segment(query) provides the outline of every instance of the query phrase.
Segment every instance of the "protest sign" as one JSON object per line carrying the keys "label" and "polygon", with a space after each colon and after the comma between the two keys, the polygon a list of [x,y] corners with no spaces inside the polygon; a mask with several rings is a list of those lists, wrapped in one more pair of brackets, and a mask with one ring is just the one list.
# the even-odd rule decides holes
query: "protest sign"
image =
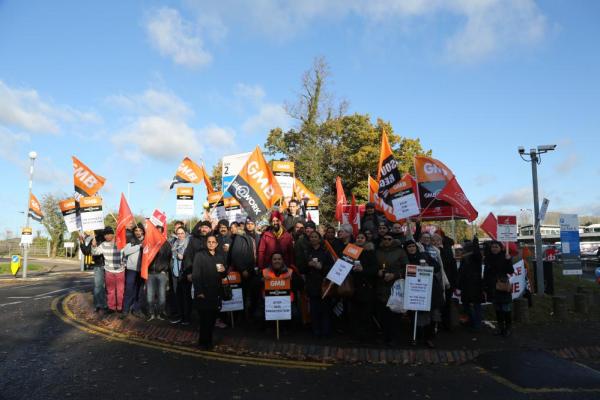
{"label": "protest sign", "polygon": [[252,153],[248,151],[247,153],[243,153],[226,156],[222,157],[222,183],[221,188],[224,193],[224,198],[233,197],[226,190],[234,179],[238,174]]}
{"label": "protest sign", "polygon": [[295,166],[293,162],[287,161],[282,161],[273,160],[271,163],[271,168],[276,179],[280,186],[282,190],[283,196],[285,201],[289,201],[294,195],[294,180]]}
{"label": "protest sign", "polygon": [[102,199],[96,195],[91,197],[82,197],[80,200],[80,210],[81,226],[83,231],[104,229],[104,216],[102,208]]}
{"label": "protest sign", "polygon": [[263,276],[265,280],[265,320],[291,320],[291,271],[277,276],[273,273],[269,274],[267,270],[263,271]]}
{"label": "protest sign", "polygon": [[499,215],[497,218],[498,223],[497,228],[497,240],[503,242],[516,242],[518,234],[517,225],[517,220],[516,216]]}
{"label": "protest sign", "polygon": [[241,286],[241,277],[239,273],[240,272],[232,271],[228,273],[227,278],[224,278],[222,284],[231,286],[232,292],[232,299],[222,301],[221,312],[230,312],[244,310],[243,294]]}
{"label": "protest sign", "polygon": [[59,206],[66,225],[67,230],[69,233],[78,231],[81,226],[80,218],[77,212],[75,200],[73,198],[69,198],[59,202]]}
{"label": "protest sign", "polygon": [[423,311],[430,311],[431,305],[431,295],[433,283],[433,274],[434,268],[430,266],[416,265],[407,265],[406,269],[404,297],[404,307],[406,310]]}
{"label": "protest sign", "polygon": [[176,194],[176,214],[183,216],[194,216],[194,191],[193,187],[178,187]]}
{"label": "protest sign", "polygon": [[227,216],[224,204],[224,198],[222,190],[217,192],[213,192],[208,194],[207,199],[210,209],[210,218],[216,220],[227,219]]}
{"label": "protest sign", "polygon": [[512,296],[513,300],[517,298],[521,297],[527,288],[527,271],[524,264],[524,262],[521,258],[521,260],[514,264],[513,263],[514,274],[511,275],[509,281],[512,286]]}
{"label": "protest sign", "polygon": [[398,219],[405,219],[419,214],[420,210],[417,201],[415,193],[412,190],[412,188],[408,188],[396,194],[392,199],[392,203],[394,216]]}
{"label": "protest sign", "polygon": [[242,208],[240,204],[235,198],[231,197],[231,198],[224,198],[225,219],[227,219],[229,223],[236,222],[240,223],[245,222],[245,220],[248,215],[246,211]]}
{"label": "protest sign", "polygon": [[350,263],[340,258],[339,258],[332,267],[326,277],[330,281],[340,286],[341,286],[343,282],[352,269],[353,265]]}
{"label": "protest sign", "polygon": [[20,245],[31,245],[33,241],[32,228],[28,227],[23,227],[22,230]]}

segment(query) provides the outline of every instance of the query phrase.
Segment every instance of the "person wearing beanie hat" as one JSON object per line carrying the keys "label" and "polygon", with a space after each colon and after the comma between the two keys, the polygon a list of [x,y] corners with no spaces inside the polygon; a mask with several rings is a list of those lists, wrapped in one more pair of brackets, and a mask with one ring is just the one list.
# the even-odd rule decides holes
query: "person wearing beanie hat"
{"label": "person wearing beanie hat", "polygon": [[92,242],[92,255],[100,255],[104,256],[105,285],[107,293],[107,301],[109,310],[113,312],[121,312],[123,307],[123,300],[125,281],[125,267],[121,263],[121,252],[117,247],[114,240],[114,229],[108,226],[104,230],[104,237],[105,241],[98,245],[95,239]]}
{"label": "person wearing beanie hat", "polygon": [[270,228],[262,234],[257,253],[257,265],[261,270],[267,267],[271,259],[272,254],[277,251],[281,252],[283,255],[284,261],[287,266],[295,269],[294,251],[293,244],[293,238],[291,234],[284,229],[282,224],[283,218],[280,212],[276,210],[271,213],[270,223],[271,222]]}

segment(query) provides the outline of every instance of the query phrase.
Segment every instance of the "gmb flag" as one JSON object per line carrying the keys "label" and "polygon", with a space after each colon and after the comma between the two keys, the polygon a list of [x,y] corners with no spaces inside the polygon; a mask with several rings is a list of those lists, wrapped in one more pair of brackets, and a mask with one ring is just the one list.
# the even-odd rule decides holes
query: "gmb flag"
{"label": "gmb flag", "polygon": [[40,206],[40,204],[35,195],[31,194],[30,193],[29,206],[28,213],[31,218],[38,222],[42,221],[44,216]]}
{"label": "gmb flag", "polygon": [[105,178],[96,174],[78,159],[72,155],[72,159],[74,171],[74,188],[78,201],[80,197],[92,197],[102,188],[105,182]]}
{"label": "gmb flag", "polygon": [[240,204],[250,217],[257,219],[269,210],[283,195],[282,190],[258,146],[257,146],[248,159],[237,176],[234,179],[227,190]]}
{"label": "gmb flag", "polygon": [[175,175],[170,185],[171,190],[175,184],[182,183],[199,183],[205,178],[204,169],[198,165],[188,157],[185,157],[181,163],[178,167]]}

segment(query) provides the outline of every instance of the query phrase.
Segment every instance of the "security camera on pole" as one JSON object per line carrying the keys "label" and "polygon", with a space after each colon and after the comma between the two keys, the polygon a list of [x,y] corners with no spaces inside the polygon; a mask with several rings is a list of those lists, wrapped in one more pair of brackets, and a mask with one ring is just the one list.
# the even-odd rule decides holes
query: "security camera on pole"
{"label": "security camera on pole", "polygon": [[541,163],[541,154],[555,150],[556,145],[541,145],[537,146],[537,150],[533,148],[528,151],[529,159],[525,158],[527,154],[522,146],[518,147],[518,153],[524,161],[531,162],[532,166],[532,179],[533,189],[534,211],[534,232],[536,265],[537,279],[536,285],[537,287],[537,294],[544,294],[545,290],[544,283],[544,271],[543,266],[542,243],[540,225],[542,221],[540,219],[540,209],[538,191],[537,165]]}
{"label": "security camera on pole", "polygon": [[[25,228],[29,228],[30,217],[29,208],[29,204],[32,193],[32,182],[34,167],[34,162],[37,156],[37,154],[34,150],[29,153],[30,162],[29,181],[29,193],[27,197],[27,205],[25,211],[26,219],[26,223]],[[28,258],[28,254],[29,244],[25,243],[23,246],[23,262],[22,277],[23,279],[27,278]]]}

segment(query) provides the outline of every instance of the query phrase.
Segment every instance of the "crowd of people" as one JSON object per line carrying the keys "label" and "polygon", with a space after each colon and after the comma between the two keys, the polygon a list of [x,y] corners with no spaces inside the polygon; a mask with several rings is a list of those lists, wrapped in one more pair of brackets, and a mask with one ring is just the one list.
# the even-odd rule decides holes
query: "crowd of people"
{"label": "crowd of people", "polygon": [[[240,273],[244,310],[236,313],[239,321],[263,329],[267,326],[264,315],[264,281],[270,277],[284,277],[291,282],[292,318],[287,324],[289,329],[310,328],[315,337],[326,337],[343,332],[362,342],[371,342],[378,331],[387,346],[399,341],[402,318],[414,321],[414,314],[393,312],[387,305],[394,282],[405,277],[406,264],[427,265],[434,267],[431,311],[417,313],[416,322],[419,342],[433,348],[438,329],[451,329],[451,308],[460,301],[468,319],[469,330],[478,331],[482,328],[482,303],[491,302],[495,309],[498,335],[510,336],[512,298],[509,274],[513,273],[512,260],[500,242],[488,241],[481,247],[476,235],[471,241],[456,243],[441,230],[430,232],[423,229],[420,221],[391,224],[368,203],[357,235],[350,224],[316,226],[313,221],[305,219],[297,202],[291,201],[286,212],[274,211],[270,214],[269,225],[259,226],[249,217],[242,223],[200,221],[188,232],[183,222],[177,220],[172,231],[149,266],[147,279],[142,279],[140,274],[145,226],[139,223],[127,230],[127,245],[121,251],[116,247],[114,230],[108,226],[101,232],[90,232],[80,238],[81,248],[94,272],[93,301],[97,314],[120,313],[120,318],[138,318],[166,320],[173,324],[190,325],[194,309],[198,312],[199,347],[212,348],[214,327],[226,327],[228,319],[220,311],[225,292],[226,276],[233,271]],[[326,278],[336,259],[350,242],[362,249],[344,285],[332,290]]]}

